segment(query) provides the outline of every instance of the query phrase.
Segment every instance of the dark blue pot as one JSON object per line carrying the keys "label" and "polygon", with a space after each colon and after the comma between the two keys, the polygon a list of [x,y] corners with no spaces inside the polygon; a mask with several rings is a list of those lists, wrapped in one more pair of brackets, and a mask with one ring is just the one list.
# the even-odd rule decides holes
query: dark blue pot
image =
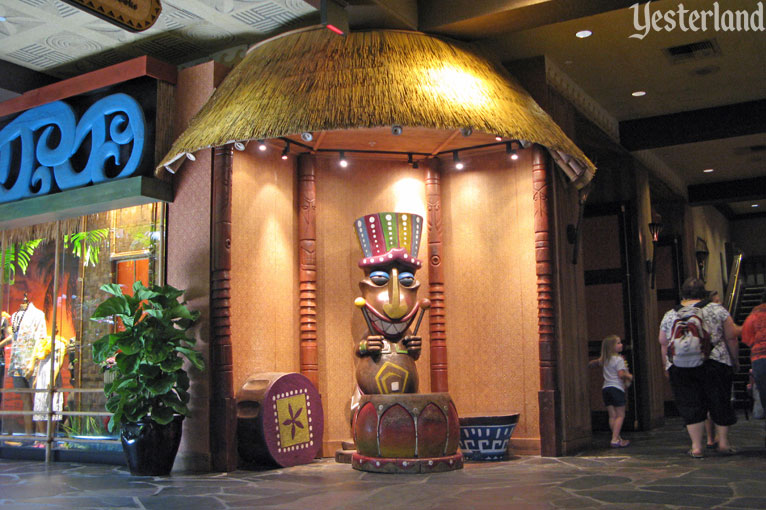
{"label": "dark blue pot", "polygon": [[121,428],[121,440],[127,463],[132,475],[143,476],[167,476],[171,472],[180,443],[184,416],[176,415],[168,425],[160,425],[147,417],[136,423],[124,424]]}

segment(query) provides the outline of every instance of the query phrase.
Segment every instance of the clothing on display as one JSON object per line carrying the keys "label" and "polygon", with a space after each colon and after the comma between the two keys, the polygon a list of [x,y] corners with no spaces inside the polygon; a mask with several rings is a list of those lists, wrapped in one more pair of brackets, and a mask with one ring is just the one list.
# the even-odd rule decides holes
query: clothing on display
{"label": "clothing on display", "polygon": [[47,335],[47,329],[45,315],[30,302],[25,307],[23,306],[11,316],[11,323],[13,334],[12,351],[10,363],[8,369],[9,376],[30,378],[31,363],[36,343],[40,339],[45,339]]}

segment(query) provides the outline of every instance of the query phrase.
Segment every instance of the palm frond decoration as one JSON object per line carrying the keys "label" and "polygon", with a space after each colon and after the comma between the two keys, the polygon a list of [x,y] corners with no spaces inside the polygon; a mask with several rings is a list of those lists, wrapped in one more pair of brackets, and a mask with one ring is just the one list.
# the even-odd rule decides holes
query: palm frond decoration
{"label": "palm frond decoration", "polygon": [[109,232],[109,228],[104,228],[64,235],[64,249],[72,248],[72,254],[81,259],[84,266],[92,265],[94,267],[98,264],[99,260],[100,249],[103,243],[107,238]]}
{"label": "palm frond decoration", "polygon": [[16,275],[18,269],[25,275],[29,265],[30,261],[36,249],[43,240],[41,238],[29,241],[13,244],[6,249],[3,278],[3,282],[10,285],[14,285]]}

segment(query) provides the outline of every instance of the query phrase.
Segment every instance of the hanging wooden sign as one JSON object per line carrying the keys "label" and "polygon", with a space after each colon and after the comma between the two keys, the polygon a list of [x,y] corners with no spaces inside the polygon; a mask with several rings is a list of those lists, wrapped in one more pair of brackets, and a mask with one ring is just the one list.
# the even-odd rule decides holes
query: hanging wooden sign
{"label": "hanging wooden sign", "polygon": [[62,0],[65,2],[131,32],[140,32],[149,28],[153,25],[160,15],[162,8],[160,0]]}

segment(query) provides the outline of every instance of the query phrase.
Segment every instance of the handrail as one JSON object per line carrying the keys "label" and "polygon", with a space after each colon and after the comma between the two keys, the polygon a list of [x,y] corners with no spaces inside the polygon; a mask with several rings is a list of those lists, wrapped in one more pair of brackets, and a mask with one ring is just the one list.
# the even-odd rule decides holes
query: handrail
{"label": "handrail", "polygon": [[736,307],[738,299],[740,274],[743,256],[743,253],[739,253],[734,256],[729,274],[729,280],[727,285],[726,294],[724,297],[724,305],[730,314],[731,316]]}

